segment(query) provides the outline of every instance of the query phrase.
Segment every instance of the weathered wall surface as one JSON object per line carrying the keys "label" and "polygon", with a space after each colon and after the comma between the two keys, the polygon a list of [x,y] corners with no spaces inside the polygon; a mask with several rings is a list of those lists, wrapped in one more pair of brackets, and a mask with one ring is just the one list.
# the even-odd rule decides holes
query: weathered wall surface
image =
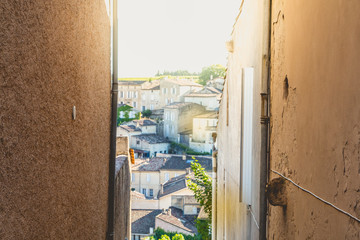
{"label": "weathered wall surface", "polygon": [[[0,4],[0,184],[0,239],[104,239],[106,234],[107,210],[108,172],[110,121],[110,25],[104,0],[86,1],[22,1],[2,0]],[[72,106],[76,106],[76,119],[72,120]]]}
{"label": "weathered wall surface", "polygon": [[[274,0],[272,9],[271,84],[271,168],[291,178],[302,186],[359,218],[360,214],[360,97],[360,66],[360,23],[359,18],[360,2],[343,0],[325,1],[296,0],[292,1]],[[270,206],[269,227],[269,239],[359,239],[360,225],[345,215],[294,187],[290,184],[287,188],[288,202],[287,208]],[[271,178],[279,177],[271,173]]]}
{"label": "weathered wall surface", "polygon": [[129,158],[127,153],[127,155],[119,156],[116,159],[115,189],[115,239],[117,240],[130,239],[131,231],[131,214],[130,185],[131,171]]}

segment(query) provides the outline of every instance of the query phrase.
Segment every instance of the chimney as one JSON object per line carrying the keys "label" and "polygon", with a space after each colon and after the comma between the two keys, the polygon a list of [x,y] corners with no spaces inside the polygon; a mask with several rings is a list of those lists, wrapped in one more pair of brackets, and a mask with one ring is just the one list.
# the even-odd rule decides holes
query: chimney
{"label": "chimney", "polygon": [[163,184],[160,184],[160,188],[162,188],[160,190],[160,194],[163,194]]}
{"label": "chimney", "polygon": [[171,216],[171,209],[170,207],[167,211],[167,215]]}
{"label": "chimney", "polygon": [[153,230],[154,230],[151,226],[149,229],[150,234],[153,234]]}
{"label": "chimney", "polygon": [[182,156],[182,160],[184,160],[185,162],[186,158],[186,154],[185,154],[183,155]]}

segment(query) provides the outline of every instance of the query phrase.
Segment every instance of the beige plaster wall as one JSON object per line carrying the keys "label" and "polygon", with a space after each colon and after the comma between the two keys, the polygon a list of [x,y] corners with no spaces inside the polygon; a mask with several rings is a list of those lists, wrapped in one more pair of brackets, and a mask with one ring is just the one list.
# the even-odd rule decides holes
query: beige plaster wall
{"label": "beige plaster wall", "polygon": [[[360,214],[360,107],[359,82],[360,70],[360,23],[359,18],[360,2],[343,0],[325,1],[297,0],[293,1],[275,0],[272,7],[271,86],[271,168],[284,174],[302,186],[359,218]],[[326,205],[289,184],[287,191],[288,203],[286,210],[280,207],[270,207],[269,228],[269,239],[360,239],[360,225],[345,215]],[[288,81],[288,88],[284,82],[286,77]],[[274,173],[271,178],[278,177]]]}
{"label": "beige plaster wall", "polygon": [[[104,0],[85,1],[22,1],[2,0],[0,4],[0,174],[0,239],[104,239],[106,234],[107,214],[109,144],[110,136],[110,22]],[[72,107],[76,105],[76,120],[72,119]]]}
{"label": "beige plaster wall", "polygon": [[[263,75],[266,70],[266,32],[263,30],[266,29],[268,16],[267,11],[267,7],[268,1],[259,0],[255,1],[244,0],[241,12],[235,24],[231,39],[232,50],[229,54],[228,59],[226,79],[220,104],[218,125],[217,130],[217,145],[218,153],[217,158],[216,189],[213,196],[217,205],[213,214],[213,239],[223,240],[224,239],[259,239],[259,230],[256,225],[254,218],[259,224],[260,202],[259,198],[260,190],[260,159],[261,137],[261,125],[260,125],[262,81]],[[241,98],[243,74],[242,69],[248,67],[254,68],[254,74],[253,85],[254,89],[253,96],[253,138],[251,144],[253,153],[252,162],[252,171],[251,206],[254,216],[253,218],[247,209],[247,205],[240,200],[240,190],[241,180],[240,172],[241,120]]]}
{"label": "beige plaster wall", "polygon": [[[149,196],[149,189],[153,189],[153,196],[156,197],[160,189],[159,175],[159,171],[132,171],[135,177],[134,182],[131,182],[131,188],[135,188],[137,192],[143,193],[142,190],[143,188],[147,189],[147,195],[145,196]],[[149,183],[147,180],[147,174],[149,174],[150,178],[150,179]]]}

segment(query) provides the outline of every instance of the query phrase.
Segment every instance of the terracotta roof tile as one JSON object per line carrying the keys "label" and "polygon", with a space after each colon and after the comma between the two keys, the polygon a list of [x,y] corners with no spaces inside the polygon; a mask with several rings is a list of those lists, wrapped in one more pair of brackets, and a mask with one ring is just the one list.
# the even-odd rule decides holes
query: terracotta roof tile
{"label": "terracotta roof tile", "polygon": [[131,209],[131,219],[132,223],[131,224],[131,228],[132,234],[138,233],[139,234],[149,234],[150,232],[150,227],[154,228],[155,230],[155,220],[156,216],[160,214],[163,211],[159,210],[137,210],[133,209],[132,211]]}
{"label": "terracotta roof tile", "polygon": [[195,225],[191,223],[188,219],[183,217],[182,211],[173,207],[171,207],[169,208],[170,212],[163,212],[156,216],[156,218],[175,226],[191,233],[192,233],[196,234],[197,232]]}

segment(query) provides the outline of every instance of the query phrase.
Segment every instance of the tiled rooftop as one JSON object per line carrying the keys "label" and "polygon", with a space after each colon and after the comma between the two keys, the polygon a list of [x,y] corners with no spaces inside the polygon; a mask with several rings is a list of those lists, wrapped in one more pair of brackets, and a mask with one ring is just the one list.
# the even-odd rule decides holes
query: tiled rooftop
{"label": "tiled rooftop", "polygon": [[[182,156],[171,156],[169,159],[168,157],[164,165],[161,169],[172,170],[184,170],[191,167],[191,162],[195,160],[190,156],[187,156],[185,161],[182,158]],[[197,159],[198,161],[206,171],[211,171],[212,169],[212,157],[207,157],[201,156],[203,157],[195,157],[196,161]]]}
{"label": "tiled rooftop", "polygon": [[188,106],[193,105],[197,105],[202,106],[200,105],[195,103],[185,102],[177,102],[173,103],[164,107],[166,109],[178,109]]}
{"label": "tiled rooftop", "polygon": [[119,128],[120,128],[127,131],[128,132],[141,132],[141,129],[137,128],[135,127],[137,126],[131,125],[120,125]]}
{"label": "tiled rooftop", "polygon": [[165,138],[155,134],[140,134],[142,135],[138,135],[132,136],[135,138],[139,140],[144,141],[150,144],[167,143],[169,143],[169,141],[165,139]]}
{"label": "tiled rooftop", "polygon": [[151,226],[154,230],[155,228],[155,220],[156,216],[160,214],[163,210],[137,210],[133,209],[132,211],[131,209],[131,228],[132,234],[138,233],[139,234],[149,234],[150,232],[150,228]]}
{"label": "tiled rooftop", "polygon": [[204,87],[204,88],[198,91],[192,92],[184,96],[187,97],[212,97],[217,96],[222,93],[221,91],[213,87]]}
{"label": "tiled rooftop", "polygon": [[136,159],[134,165],[132,165],[132,171],[157,171],[164,165],[165,159],[166,158],[160,158],[156,157],[148,160]]}
{"label": "tiled rooftop", "polygon": [[183,217],[183,215],[182,211],[173,207],[170,207],[170,212],[163,212],[159,214],[156,218],[182,229],[189,232],[196,234],[197,232],[197,230],[194,224],[187,219],[188,218]]}
{"label": "tiled rooftop", "polygon": [[135,191],[131,191],[131,198],[134,199],[146,199],[145,195],[139,192]]}
{"label": "tiled rooftop", "polygon": [[202,118],[217,119],[218,117],[218,113],[215,111],[211,111],[198,115],[194,116],[194,118]]}
{"label": "tiled rooftop", "polygon": [[194,82],[187,79],[166,79],[166,81],[170,82],[177,85],[184,86],[196,86],[200,87],[203,85]]}
{"label": "tiled rooftop", "polygon": [[134,125],[135,124],[139,124],[141,126],[150,126],[157,125],[155,121],[150,119],[144,118],[143,119],[137,120],[133,120]]}

